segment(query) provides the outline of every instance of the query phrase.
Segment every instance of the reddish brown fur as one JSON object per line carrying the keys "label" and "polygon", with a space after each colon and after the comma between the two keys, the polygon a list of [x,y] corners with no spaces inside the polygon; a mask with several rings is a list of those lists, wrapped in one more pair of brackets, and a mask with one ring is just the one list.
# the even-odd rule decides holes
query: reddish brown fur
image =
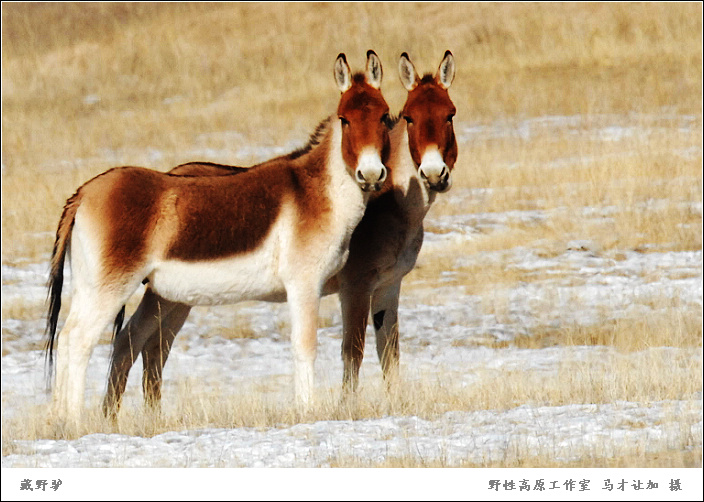
{"label": "reddish brown fur", "polygon": [[[223,187],[216,178],[208,177],[172,178],[186,181],[173,192],[176,198],[173,209],[179,224],[177,238],[170,244],[165,258],[189,261],[198,261],[230,256],[253,250],[263,241],[277,217],[290,180],[290,168],[278,165],[265,167],[253,177],[253,172],[245,172],[237,176],[239,184]],[[199,197],[179,197],[184,190],[199,193]],[[207,222],[217,222],[217,225],[208,225]]]}
{"label": "reddish brown fur", "polygon": [[408,122],[408,130],[409,146],[412,157],[416,165],[420,165],[422,156],[430,141],[439,146],[441,155],[450,170],[454,167],[457,156],[457,148],[452,121],[456,109],[450,98],[447,90],[440,87],[434,76],[428,74],[423,77],[415,88],[409,92],[401,116]]}
{"label": "reddish brown fur", "polygon": [[[322,171],[325,166],[330,135],[327,130],[325,139],[317,148],[291,160],[284,156],[260,165],[255,172],[248,169],[236,169],[226,174],[240,174],[230,182],[223,182],[223,177],[169,175],[137,167],[114,168],[85,185],[95,197],[88,197],[86,202],[94,206],[96,213],[104,215],[108,233],[104,253],[105,263],[110,270],[130,271],[131,267],[138,268],[151,248],[151,241],[162,235],[155,232],[156,224],[170,218],[179,225],[164,248],[164,258],[186,261],[208,260],[227,257],[253,250],[264,240],[279,213],[285,194],[291,194],[302,217],[300,231],[304,234],[320,225],[330,205]],[[179,166],[183,170],[203,174],[215,168],[206,164],[194,164],[188,168]]]}
{"label": "reddish brown fur", "polygon": [[218,175],[222,175],[231,173],[234,174],[246,171],[248,168],[244,167],[232,166],[208,162],[192,162],[188,163],[182,164],[170,170],[167,174],[176,175],[203,176],[218,173]]}
{"label": "reddish brown fur", "polygon": [[353,134],[346,134],[343,140],[342,147],[343,157],[348,165],[356,165],[360,145],[371,145],[381,152],[382,163],[387,164],[390,148],[387,134],[383,134],[383,131],[388,129],[388,116],[389,110],[388,105],[379,118],[377,103],[382,94],[379,90],[367,84],[363,74],[354,74],[353,79],[353,87],[341,99],[338,108],[338,115],[343,122],[343,127],[350,122],[363,122],[376,125],[376,128],[359,129]]}
{"label": "reddish brown fur", "polygon": [[[287,192],[291,194],[296,205],[299,221],[299,238],[305,241],[305,236],[324,225],[330,208],[325,188],[326,180],[323,172],[330,145],[320,143],[329,141],[328,131],[331,119],[326,119],[318,127],[306,147],[257,165],[258,174],[254,177],[248,172],[253,168],[247,168],[205,163],[188,163],[173,169],[168,174],[195,176],[221,175],[242,173],[249,183],[230,194],[221,207],[214,207],[207,199],[202,201],[204,207],[177,203],[177,214],[182,226],[182,239],[172,245],[168,257],[187,260],[209,259],[210,255],[223,256],[253,250],[266,236],[266,231],[278,215],[283,193]],[[220,237],[226,246],[217,250],[203,243],[209,240],[198,227],[189,222],[204,210],[218,218],[227,218],[233,221],[230,234]],[[244,204],[238,199],[250,198],[253,191],[256,195],[253,199],[255,204]],[[265,230],[252,233],[252,225]],[[260,170],[271,174],[263,177]],[[370,91],[377,91],[364,83]],[[196,252],[192,248],[194,244]]]}
{"label": "reddish brown fur", "polygon": [[[414,214],[425,210],[408,208],[408,202],[421,199],[422,188],[418,179],[413,179],[406,192],[388,182],[381,191],[372,194],[364,216],[352,235],[348,260],[341,272],[328,280],[324,290],[325,295],[340,291],[343,304],[344,327],[343,356],[345,360],[345,386],[354,389],[363,354],[365,333],[371,298],[389,285],[379,283],[381,277],[394,270],[402,276],[410,271],[422,245],[423,238],[422,215]],[[452,121],[456,110],[447,91],[449,84],[440,82],[437,76],[425,75],[409,93],[401,115],[420,127],[408,126],[410,152],[417,169],[428,143],[437,144],[444,161],[451,171],[457,159],[457,148]],[[143,312],[135,313],[131,321],[140,335],[154,333],[140,349],[149,368],[144,375],[145,400],[155,405],[160,397],[161,373],[170,346],[190,311],[188,306],[166,301],[148,290],[139,307],[153,312],[164,308],[163,326],[165,332],[146,325],[149,321]],[[107,410],[119,403],[130,366],[138,354],[134,354],[131,361],[114,361],[104,405]],[[390,326],[385,344],[380,345],[377,339],[377,348],[385,377],[393,374],[399,360],[398,326]],[[215,175],[228,171],[231,167],[210,165],[205,168],[178,170],[179,174],[202,174]],[[399,123],[390,134],[390,144],[399,145],[407,129]],[[374,310],[373,315],[378,338],[380,327],[390,321],[385,312]],[[389,165],[393,174],[393,167],[397,157],[392,154]],[[403,257],[405,262],[402,268],[395,270]],[[167,350],[156,350],[156,340],[160,340],[159,348]],[[116,347],[115,352],[126,353]],[[124,342],[125,336],[115,341]]]}
{"label": "reddish brown fur", "polygon": [[[137,167],[116,169],[99,180],[113,182],[106,190],[108,196],[99,198],[102,202],[107,203],[107,207],[98,213],[105,215],[109,236],[105,239],[104,262],[110,271],[130,272],[143,263],[149,250],[149,244],[158,220],[158,214],[155,210],[161,196],[168,187],[168,179],[157,172]],[[90,188],[101,190],[99,186]]]}

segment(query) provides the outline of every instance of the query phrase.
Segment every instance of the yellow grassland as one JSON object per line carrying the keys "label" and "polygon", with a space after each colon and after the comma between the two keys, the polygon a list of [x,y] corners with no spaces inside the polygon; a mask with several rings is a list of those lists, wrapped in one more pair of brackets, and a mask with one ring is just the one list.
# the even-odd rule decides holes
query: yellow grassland
{"label": "yellow grassland", "polygon": [[[47,261],[63,203],[84,182],[114,165],[141,165],[164,171],[182,162],[198,160],[247,165],[260,160],[261,151],[301,146],[320,120],[335,112],[338,95],[331,72],[337,53],[345,52],[353,69],[362,69],[368,48],[378,52],[384,68],[383,91],[394,113],[399,111],[406,94],[397,77],[398,56],[406,50],[420,72],[435,71],[446,49],[454,53],[458,71],[450,93],[458,109],[454,124],[461,143],[452,192],[438,198],[430,217],[540,210],[546,216],[538,222],[514,221],[500,230],[479,232],[474,239],[447,245],[430,260],[424,253],[404,284],[404,293],[433,284],[444,270],[455,269],[454,284],[481,298],[486,311],[501,316],[504,300],[494,292],[496,286],[545,281],[546,277],[499,264],[457,265],[458,257],[525,246],[548,257],[560,255],[574,238],[590,241],[601,255],[617,261],[630,252],[702,250],[702,4],[696,3],[77,3],[2,3],[2,264]],[[506,409],[524,404],[550,406],[621,401],[692,400],[701,395],[701,364],[685,360],[676,372],[647,348],[665,346],[701,351],[701,310],[687,310],[671,298],[655,297],[652,317],[615,319],[606,311],[602,325],[537,330],[510,343],[486,342],[495,349],[539,350],[551,346],[599,345],[615,349],[605,370],[604,360],[564,361],[556,379],[532,371],[478,374],[476,386],[454,388],[431,376],[391,397],[370,383],[354,406],[341,408],[336,389],[324,394],[308,416],[257,396],[257,392],[199,394],[186,382],[159,418],[128,408],[116,426],[94,413],[78,430],[55,430],[43,420],[43,410],[26,410],[19,419],[3,421],[3,456],[16,450],[13,439],[70,438],[97,431],[151,436],[175,428],[273,426],[301,421],[378,417],[387,414],[414,414],[430,418],[450,410]],[[572,467],[701,467],[701,447],[685,432],[676,448],[648,454],[587,452]],[[410,456],[372,465],[365,460],[341,456],[335,465],[345,467],[450,467],[441,461],[426,465]],[[499,467],[555,466],[548,451],[537,456],[518,447]],[[42,314],[43,305],[2,301],[2,318],[30,319]],[[234,316],[238,328],[221,334],[230,338],[258,336],[242,317]],[[569,127],[543,127],[545,117],[569,122]],[[449,197],[464,190],[477,194],[458,204]],[[609,218],[596,218],[584,208],[608,211]],[[608,133],[613,126],[634,132],[615,136]],[[566,270],[563,276],[577,284],[580,279]],[[497,124],[510,134],[491,134]],[[427,231],[443,232],[430,222]],[[498,466],[489,459],[483,467]]]}

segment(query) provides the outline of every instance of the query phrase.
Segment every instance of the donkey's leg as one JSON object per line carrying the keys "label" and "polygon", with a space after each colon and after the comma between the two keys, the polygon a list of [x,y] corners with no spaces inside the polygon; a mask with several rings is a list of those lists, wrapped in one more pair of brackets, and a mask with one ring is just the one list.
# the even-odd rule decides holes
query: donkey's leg
{"label": "donkey's leg", "polygon": [[68,396],[70,359],[69,341],[72,333],[80,333],[81,327],[79,323],[79,318],[77,313],[78,307],[73,307],[75,298],[71,310],[62,329],[57,335],[56,345],[55,372],[55,379],[52,393],[51,412],[57,419],[62,420],[67,418],[67,414],[69,409],[67,397]]}
{"label": "donkey's leg", "polygon": [[376,334],[376,344],[378,357],[382,367],[384,378],[388,387],[398,380],[399,360],[399,345],[398,310],[401,281],[391,285],[377,289],[372,296],[372,317]]}
{"label": "donkey's leg", "polygon": [[366,290],[349,287],[347,284],[343,284],[339,292],[343,321],[343,335],[342,348],[343,370],[343,393],[353,392],[357,390],[359,373],[364,353],[366,329],[370,306],[370,295]]}
{"label": "donkey's leg", "polygon": [[188,305],[170,302],[171,306],[169,313],[162,321],[162,325],[147,341],[142,350],[143,376],[142,380],[145,404],[149,407],[156,410],[160,407],[162,378],[163,370],[175,338],[187,319],[191,309]]}
{"label": "donkey's leg", "polygon": [[122,301],[115,301],[113,295],[96,293],[84,294],[74,294],[70,311],[65,326],[59,336],[58,361],[53,407],[54,411],[58,418],[78,422],[81,416],[84,406],[85,385],[87,368],[92,351],[97,344],[104,329],[116,316],[122,305]]}
{"label": "donkey's leg", "polygon": [[146,344],[148,339],[158,333],[161,320],[168,316],[174,303],[162,299],[148,287],[137,309],[128,322],[113,339],[113,351],[106,395],[103,402],[103,411],[106,416],[115,417],[120,405],[122,396],[124,392],[129,372],[138,355]]}
{"label": "donkey's leg", "polygon": [[292,327],[291,342],[294,360],[294,371],[295,393],[298,405],[305,408],[312,402],[315,376],[314,371],[314,365],[317,353],[317,329],[320,298],[319,288],[306,285],[294,285],[287,288],[287,299],[291,313]]}

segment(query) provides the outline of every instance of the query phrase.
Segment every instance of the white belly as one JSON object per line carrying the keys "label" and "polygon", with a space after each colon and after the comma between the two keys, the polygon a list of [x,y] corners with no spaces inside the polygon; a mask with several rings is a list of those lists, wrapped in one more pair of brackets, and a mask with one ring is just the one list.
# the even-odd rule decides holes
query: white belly
{"label": "white belly", "polygon": [[248,300],[285,301],[286,297],[283,283],[274,267],[272,258],[261,251],[207,262],[164,261],[158,264],[149,278],[150,283],[155,292],[169,300],[192,305],[209,305],[230,304]]}

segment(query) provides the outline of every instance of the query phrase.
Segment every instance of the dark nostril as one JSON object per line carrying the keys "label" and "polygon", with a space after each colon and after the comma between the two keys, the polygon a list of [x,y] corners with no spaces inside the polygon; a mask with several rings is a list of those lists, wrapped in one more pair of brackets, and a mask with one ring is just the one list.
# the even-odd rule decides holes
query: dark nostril
{"label": "dark nostril", "polygon": [[366,181],[360,170],[357,170],[356,172],[356,176],[358,180],[358,181],[362,182],[366,182]]}
{"label": "dark nostril", "polygon": [[379,181],[382,181],[386,179],[387,175],[387,169],[383,166],[382,165],[381,173],[379,179]]}
{"label": "dark nostril", "polygon": [[422,169],[421,168],[420,173],[421,177],[423,180],[427,180],[427,177]]}

